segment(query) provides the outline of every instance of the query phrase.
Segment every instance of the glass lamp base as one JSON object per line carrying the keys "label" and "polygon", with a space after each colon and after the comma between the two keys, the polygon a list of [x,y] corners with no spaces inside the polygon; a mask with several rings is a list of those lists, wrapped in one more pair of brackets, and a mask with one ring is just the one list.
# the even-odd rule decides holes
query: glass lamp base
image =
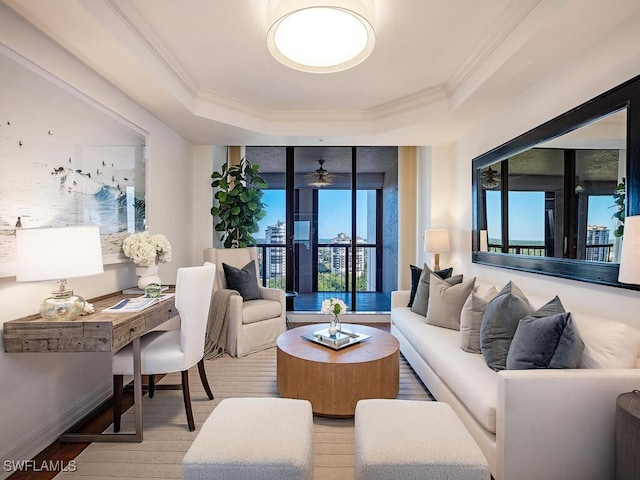
{"label": "glass lamp base", "polygon": [[84,311],[85,301],[82,297],[73,294],[72,290],[61,291],[52,292],[52,296],[44,299],[41,305],[40,312],[41,316],[47,320],[68,321],[74,320]]}

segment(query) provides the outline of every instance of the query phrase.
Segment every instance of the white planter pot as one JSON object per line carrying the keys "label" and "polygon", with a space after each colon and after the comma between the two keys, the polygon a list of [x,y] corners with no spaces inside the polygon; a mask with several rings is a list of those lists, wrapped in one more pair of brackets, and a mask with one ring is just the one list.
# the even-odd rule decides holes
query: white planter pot
{"label": "white planter pot", "polygon": [[150,266],[136,266],[136,274],[138,277],[137,287],[143,291],[149,284],[156,283],[161,285],[161,279],[158,275],[158,266],[159,265],[155,264]]}

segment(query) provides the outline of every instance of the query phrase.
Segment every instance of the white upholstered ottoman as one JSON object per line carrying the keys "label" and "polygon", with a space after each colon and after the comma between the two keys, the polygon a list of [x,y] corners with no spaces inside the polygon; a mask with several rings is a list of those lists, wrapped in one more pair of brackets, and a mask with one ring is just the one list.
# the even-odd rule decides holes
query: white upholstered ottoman
{"label": "white upholstered ottoman", "polygon": [[422,479],[489,480],[490,476],[487,462],[479,447],[449,405],[440,402],[372,399],[358,401],[355,413],[355,480],[399,480]]}
{"label": "white upholstered ottoman", "polygon": [[183,480],[235,479],[288,480],[311,479],[313,474],[313,416],[310,402],[303,400],[276,398],[231,398],[222,400],[202,426],[201,430],[182,461]]}

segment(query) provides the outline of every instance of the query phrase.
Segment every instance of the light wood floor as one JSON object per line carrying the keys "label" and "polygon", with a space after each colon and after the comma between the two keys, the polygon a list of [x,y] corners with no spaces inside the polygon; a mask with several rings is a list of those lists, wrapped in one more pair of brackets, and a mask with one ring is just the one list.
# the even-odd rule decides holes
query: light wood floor
{"label": "light wood floor", "polygon": [[[353,421],[337,422],[333,419],[318,417],[314,420],[314,439],[316,454],[314,472],[317,478],[352,478],[353,446]],[[244,389],[253,389],[250,383],[238,384],[234,375],[227,374],[217,377],[216,360],[206,367],[212,370],[209,380],[217,400],[231,396],[254,395]],[[34,458],[36,466],[48,461],[62,465],[68,465],[70,461],[74,460],[91,444],[62,444],[56,441]],[[401,390],[399,398],[429,399],[428,393],[415,374],[402,359],[404,382],[401,378]],[[261,370],[262,377],[270,379],[265,387],[263,379],[251,380],[259,383],[257,395],[277,395],[275,388],[275,365],[270,358],[265,362],[261,357],[259,366],[252,366],[250,361],[243,367],[246,371]],[[80,430],[90,432],[101,432],[108,428],[111,423],[111,403],[107,402],[92,415]],[[13,473],[10,480],[24,480],[29,479],[42,480],[54,478],[58,472],[40,471],[32,471]],[[182,406],[176,416],[175,422],[181,433],[184,413]],[[191,384],[192,400],[200,386],[198,378],[194,378]],[[153,430],[153,420],[149,422],[145,419],[145,442],[148,448],[151,441],[147,442],[147,428]],[[132,393],[126,392],[124,410],[133,404]],[[213,405],[203,412],[200,421],[196,418],[196,423],[201,425]],[[113,444],[124,450],[130,449],[132,444]],[[174,384],[176,380],[172,375],[167,376],[161,383],[167,380]],[[388,325],[375,324],[371,325],[388,331]],[[229,358],[228,362],[234,367],[238,360]],[[153,413],[145,405],[145,416]],[[79,460],[92,457],[85,454]],[[77,478],[94,478],[86,475]],[[109,470],[109,463],[103,468]],[[171,394],[180,395],[178,391]],[[125,425],[123,416],[123,429]],[[113,455],[118,455],[114,450]]]}

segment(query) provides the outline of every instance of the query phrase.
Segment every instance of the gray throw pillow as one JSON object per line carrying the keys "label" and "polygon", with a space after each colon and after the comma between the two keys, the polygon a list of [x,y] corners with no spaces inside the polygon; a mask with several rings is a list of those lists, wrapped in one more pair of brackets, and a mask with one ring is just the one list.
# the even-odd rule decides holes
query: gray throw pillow
{"label": "gray throw pillow", "polygon": [[506,362],[507,369],[568,368],[574,369],[578,367],[584,349],[584,345],[575,327],[569,312],[554,314],[540,318],[533,316],[526,317],[521,320],[511,343]]}
{"label": "gray throw pillow", "polygon": [[509,282],[488,304],[482,319],[480,334],[480,344],[482,353],[488,366],[496,371],[506,369],[506,362],[510,344],[521,319],[531,314],[531,308],[524,294],[513,282]]}
{"label": "gray throw pillow", "polygon": [[480,294],[474,291],[472,291],[462,308],[460,318],[461,347],[464,352],[481,354],[480,339],[480,331],[483,316],[489,303],[498,293],[495,287],[491,286],[484,294]]}
{"label": "gray throw pillow", "polygon": [[224,275],[225,273],[226,287],[229,289],[238,291],[243,298],[244,301],[252,300],[260,298],[259,288],[257,280],[255,262],[253,259],[252,261],[240,269],[223,263]]}
{"label": "gray throw pillow", "polygon": [[[423,269],[413,265],[410,265],[411,281],[410,299],[409,300],[408,307],[412,306],[414,301],[419,282]],[[436,270],[434,273],[442,279],[450,278],[452,274],[453,268],[449,266],[449,268],[440,270]]]}
{"label": "gray throw pillow", "polygon": [[[434,272],[430,270],[428,266],[425,264],[421,273],[417,288],[416,293],[411,309],[412,312],[425,316],[427,312],[429,300],[429,293],[430,277]],[[457,284],[462,282],[463,276],[461,275],[457,275],[444,280],[451,285]]]}
{"label": "gray throw pillow", "polygon": [[448,284],[445,280],[439,279],[436,275],[432,275],[430,283],[430,298],[425,323],[455,330],[460,330],[460,319],[461,311],[467,299],[473,290],[475,283],[475,277],[467,281],[453,285]]}

